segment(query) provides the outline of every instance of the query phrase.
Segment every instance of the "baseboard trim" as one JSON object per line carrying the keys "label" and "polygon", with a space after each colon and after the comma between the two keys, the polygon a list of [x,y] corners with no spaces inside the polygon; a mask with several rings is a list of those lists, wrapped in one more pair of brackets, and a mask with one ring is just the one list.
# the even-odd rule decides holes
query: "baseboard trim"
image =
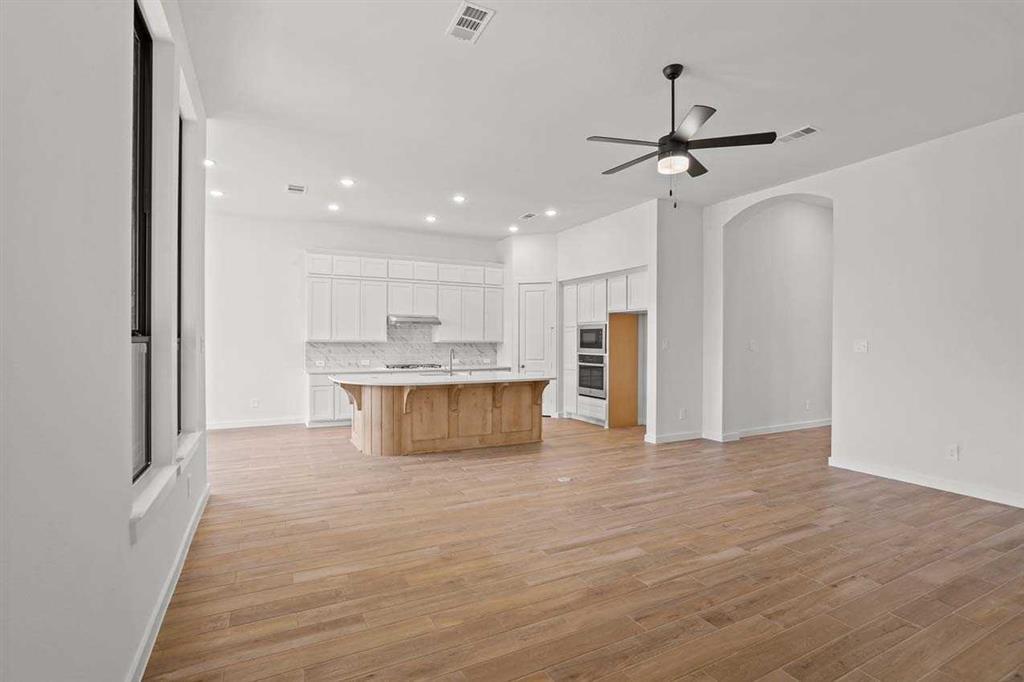
{"label": "baseboard trim", "polygon": [[728,442],[740,439],[738,433],[703,432],[702,438],[717,442]]}
{"label": "baseboard trim", "polygon": [[352,421],[350,417],[349,419],[317,422],[304,422],[307,428],[319,428],[345,426],[351,426]]}
{"label": "baseboard trim", "polygon": [[207,430],[219,430],[260,426],[270,426],[285,425],[304,424],[306,420],[305,416],[295,416],[293,417],[288,417],[242,420],[213,422],[207,424]]}
{"label": "baseboard trim", "polygon": [[128,677],[131,682],[139,682],[143,676],[160,628],[179,578],[192,541],[208,501],[211,487],[207,484],[197,505],[189,524],[187,531],[179,548],[174,566],[164,585],[160,600],[150,619],[145,635],[138,649]]}
{"label": "baseboard trim", "polygon": [[741,429],[725,435],[730,436],[736,435],[731,440],[757,435],[764,435],[791,431],[822,427],[831,425],[831,418],[813,420],[746,429]]}
{"label": "baseboard trim", "polygon": [[925,475],[915,472],[893,467],[862,464],[840,460],[833,456],[829,458],[829,465],[833,467],[945,491],[1024,509],[1024,494],[1017,492],[993,489],[985,486],[962,482],[940,477]]}
{"label": "baseboard trim", "polygon": [[664,434],[655,434],[645,433],[644,440],[649,443],[656,444],[660,444],[702,439],[702,433],[695,431],[689,432],[680,432]]}

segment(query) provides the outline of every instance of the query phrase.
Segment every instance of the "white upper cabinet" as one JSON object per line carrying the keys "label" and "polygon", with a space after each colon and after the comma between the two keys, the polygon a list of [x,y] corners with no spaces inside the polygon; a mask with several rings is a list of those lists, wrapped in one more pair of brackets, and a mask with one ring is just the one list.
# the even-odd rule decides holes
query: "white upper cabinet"
{"label": "white upper cabinet", "polygon": [[484,289],[476,287],[463,287],[462,292],[461,340],[468,341],[484,341]]}
{"label": "white upper cabinet", "polygon": [[331,259],[331,255],[307,253],[306,256],[306,270],[307,274],[316,275],[328,275],[332,274]]}
{"label": "white upper cabinet", "polygon": [[607,318],[608,305],[607,296],[607,281],[604,279],[600,279],[593,282],[594,294],[594,308],[592,321],[597,322],[604,322]]}
{"label": "white upper cabinet", "polygon": [[334,279],[332,283],[331,301],[332,321],[331,337],[333,340],[352,341],[360,340],[361,283],[357,280],[343,279]]}
{"label": "white upper cabinet", "polygon": [[331,340],[331,290],[332,280],[328,278],[307,278],[307,340],[316,341]]}
{"label": "white upper cabinet", "polygon": [[484,340],[491,342],[499,342],[503,341],[503,303],[504,289],[489,288],[484,290]]}
{"label": "white upper cabinet", "polygon": [[501,286],[503,283],[503,269],[495,267],[485,267],[484,283],[488,285]]}
{"label": "white upper cabinet", "polygon": [[442,263],[438,265],[438,280],[445,282],[455,282],[457,283],[462,281],[462,266],[455,264],[448,264]]}
{"label": "white upper cabinet", "polygon": [[627,296],[628,310],[647,310],[648,304],[648,275],[646,271],[634,273],[627,276],[627,288],[628,292]]}
{"label": "white upper cabinet", "polygon": [[437,314],[442,324],[435,328],[434,341],[456,341],[461,339],[462,287],[446,285],[438,285],[438,310]]}
{"label": "white upper cabinet", "polygon": [[590,282],[583,282],[578,285],[578,298],[577,319],[579,323],[587,323],[593,321],[594,307],[594,288]]}
{"label": "white upper cabinet", "polygon": [[387,310],[389,314],[402,315],[408,315],[413,314],[414,308],[414,287],[412,283],[396,282],[388,282],[388,299]]}
{"label": "white upper cabinet", "polygon": [[412,313],[418,315],[429,315],[436,316],[438,308],[438,286],[434,284],[412,284],[413,294],[413,300]]}
{"label": "white upper cabinet", "polygon": [[395,279],[414,279],[414,263],[411,261],[390,259],[388,262],[388,277]]}
{"label": "white upper cabinet", "polygon": [[484,284],[484,268],[481,266],[461,266],[462,272],[461,281],[470,284]]}
{"label": "white upper cabinet", "polygon": [[577,324],[578,308],[578,286],[574,284],[563,286],[563,327],[573,327]]}
{"label": "white upper cabinet", "polygon": [[363,341],[387,341],[387,285],[383,282],[362,281],[361,286],[361,299],[360,335]]}
{"label": "white upper cabinet", "polygon": [[358,277],[361,273],[361,259],[356,256],[333,256],[333,275],[350,276]]}
{"label": "white upper cabinet", "polygon": [[618,312],[627,310],[627,277],[623,275],[608,278],[608,293],[607,297],[608,301],[608,310],[611,312]]}
{"label": "white upper cabinet", "polygon": [[388,263],[387,259],[381,258],[364,258],[361,259],[361,276],[371,278],[386,278],[388,275]]}
{"label": "white upper cabinet", "polygon": [[438,263],[422,262],[418,261],[414,263],[414,278],[418,280],[431,281],[438,281]]}

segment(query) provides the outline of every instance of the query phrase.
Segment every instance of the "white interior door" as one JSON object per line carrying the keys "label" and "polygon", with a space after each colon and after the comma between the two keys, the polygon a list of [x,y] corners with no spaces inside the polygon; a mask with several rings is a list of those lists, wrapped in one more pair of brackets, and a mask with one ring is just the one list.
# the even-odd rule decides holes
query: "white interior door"
{"label": "white interior door", "polygon": [[[555,376],[556,354],[555,295],[554,285],[550,283],[519,285],[519,371],[525,374]],[[542,410],[544,415],[553,415],[556,409],[557,381],[551,381],[544,393]]]}

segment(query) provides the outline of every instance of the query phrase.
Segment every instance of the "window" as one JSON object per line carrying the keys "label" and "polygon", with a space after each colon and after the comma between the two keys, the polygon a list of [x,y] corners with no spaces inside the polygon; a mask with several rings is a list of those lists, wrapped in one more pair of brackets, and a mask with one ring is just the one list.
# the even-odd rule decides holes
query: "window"
{"label": "window", "polygon": [[131,328],[132,354],[131,361],[132,481],[137,480],[151,464],[151,403],[150,270],[151,250],[150,227],[150,183],[152,87],[152,41],[138,7],[135,7],[134,23],[133,116],[132,141],[132,214],[131,223],[132,237],[131,278]]}
{"label": "window", "polygon": [[183,260],[182,249],[183,245],[182,232],[183,218],[182,214],[183,204],[182,190],[183,182],[183,146],[184,120],[179,116],[178,174],[177,179],[177,281],[176,348],[177,385],[176,396],[176,416],[177,432],[180,436],[182,429],[182,348],[181,344],[182,330],[182,264]]}

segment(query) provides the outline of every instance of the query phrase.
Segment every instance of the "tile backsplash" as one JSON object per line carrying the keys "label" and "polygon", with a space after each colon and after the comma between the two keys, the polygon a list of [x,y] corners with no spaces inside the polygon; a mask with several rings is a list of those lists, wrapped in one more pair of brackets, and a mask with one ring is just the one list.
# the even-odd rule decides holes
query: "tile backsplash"
{"label": "tile backsplash", "polygon": [[[497,358],[497,343],[436,343],[432,341],[432,327],[425,325],[413,325],[400,327],[388,326],[388,341],[383,343],[337,342],[306,342],[305,347],[305,364],[308,371],[322,371],[328,369],[356,368],[361,366],[382,367],[387,364],[408,363],[433,363],[447,365],[451,348],[455,348],[456,358],[462,366],[476,366],[495,365]],[[316,367],[316,361],[324,361],[325,367]]]}

